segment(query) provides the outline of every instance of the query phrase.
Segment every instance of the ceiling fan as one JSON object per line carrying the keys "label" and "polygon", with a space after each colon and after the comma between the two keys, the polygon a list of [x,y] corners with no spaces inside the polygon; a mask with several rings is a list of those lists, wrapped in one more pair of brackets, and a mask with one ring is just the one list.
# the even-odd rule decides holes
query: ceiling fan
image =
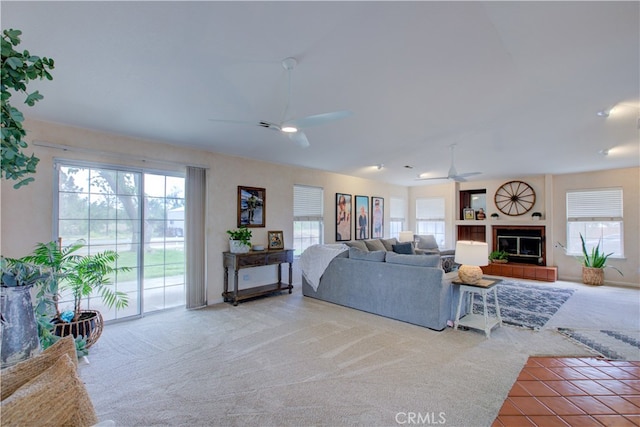
{"label": "ceiling fan", "polygon": [[280,122],[265,121],[261,120],[257,122],[250,121],[222,120],[211,119],[211,121],[220,122],[242,124],[254,124],[261,127],[285,133],[292,141],[305,148],[310,145],[309,141],[303,129],[314,126],[345,118],[353,114],[351,111],[345,110],[330,112],[308,116],[296,119],[288,117],[291,98],[291,77],[292,71],[297,64],[297,60],[291,56],[282,61],[283,68],[288,71],[288,93],[287,102]]}
{"label": "ceiling fan", "polygon": [[451,165],[448,172],[447,176],[422,178],[421,176],[422,174],[418,176],[417,180],[428,180],[447,179],[452,180],[458,182],[464,182],[469,177],[481,174],[483,172],[471,172],[459,174],[456,169],[454,165],[454,149],[457,144],[450,144],[451,158]]}

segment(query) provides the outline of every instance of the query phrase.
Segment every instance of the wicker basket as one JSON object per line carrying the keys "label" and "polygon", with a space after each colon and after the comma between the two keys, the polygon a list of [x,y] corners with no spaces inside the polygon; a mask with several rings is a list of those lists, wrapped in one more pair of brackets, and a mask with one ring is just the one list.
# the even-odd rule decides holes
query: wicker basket
{"label": "wicker basket", "polygon": [[91,310],[81,311],[80,320],[69,322],[70,323],[63,322],[58,319],[53,319],[54,327],[53,332],[55,335],[63,337],[68,335],[72,335],[75,337],[82,336],[86,337],[86,349],[90,348],[98,339],[102,332],[104,322],[100,312]]}
{"label": "wicker basket", "polygon": [[600,268],[582,267],[582,273],[583,283],[589,285],[601,286],[604,282],[604,269]]}

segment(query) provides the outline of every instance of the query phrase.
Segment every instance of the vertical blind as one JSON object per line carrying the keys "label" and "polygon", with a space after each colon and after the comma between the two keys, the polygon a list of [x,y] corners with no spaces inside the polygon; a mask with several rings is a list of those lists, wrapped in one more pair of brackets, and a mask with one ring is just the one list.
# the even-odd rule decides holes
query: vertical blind
{"label": "vertical blind", "polygon": [[206,267],[206,241],[205,237],[206,205],[206,169],[194,167],[187,167],[185,183],[186,195],[185,199],[186,205],[185,219],[186,229],[186,281],[187,308],[192,309],[207,306]]}
{"label": "vertical blind", "polygon": [[623,216],[623,193],[621,188],[610,188],[607,189],[572,191],[567,192],[567,217],[568,221],[621,221]]}
{"label": "vertical blind", "polygon": [[323,216],[323,189],[320,187],[316,187],[300,185],[294,185],[294,198],[293,215],[295,220],[322,220]]}
{"label": "vertical blind", "polygon": [[421,220],[445,220],[445,198],[422,198],[416,200],[416,219]]}

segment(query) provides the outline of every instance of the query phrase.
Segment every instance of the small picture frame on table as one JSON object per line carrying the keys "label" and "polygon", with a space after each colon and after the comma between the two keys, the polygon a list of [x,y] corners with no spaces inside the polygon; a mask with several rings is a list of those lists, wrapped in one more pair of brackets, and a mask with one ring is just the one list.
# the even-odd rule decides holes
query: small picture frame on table
{"label": "small picture frame on table", "polygon": [[268,231],[268,249],[271,250],[284,249],[284,246],[283,231]]}
{"label": "small picture frame on table", "polygon": [[475,212],[473,208],[466,208],[464,209],[463,210],[464,220],[474,220],[476,219]]}

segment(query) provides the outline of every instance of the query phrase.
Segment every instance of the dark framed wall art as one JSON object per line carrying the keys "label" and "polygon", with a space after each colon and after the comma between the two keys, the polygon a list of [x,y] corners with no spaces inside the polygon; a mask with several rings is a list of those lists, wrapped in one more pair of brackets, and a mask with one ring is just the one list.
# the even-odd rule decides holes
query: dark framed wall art
{"label": "dark framed wall art", "polygon": [[384,238],[384,199],[381,197],[371,197],[371,238]]}
{"label": "dark framed wall art", "polygon": [[351,240],[351,195],[342,193],[336,193],[336,241],[347,241]]}
{"label": "dark framed wall art", "polygon": [[237,227],[265,227],[266,219],[266,190],[263,188],[238,186],[237,203]]}
{"label": "dark framed wall art", "polygon": [[369,197],[356,195],[355,198],[355,214],[356,218],[355,225],[355,239],[360,240],[369,239]]}

